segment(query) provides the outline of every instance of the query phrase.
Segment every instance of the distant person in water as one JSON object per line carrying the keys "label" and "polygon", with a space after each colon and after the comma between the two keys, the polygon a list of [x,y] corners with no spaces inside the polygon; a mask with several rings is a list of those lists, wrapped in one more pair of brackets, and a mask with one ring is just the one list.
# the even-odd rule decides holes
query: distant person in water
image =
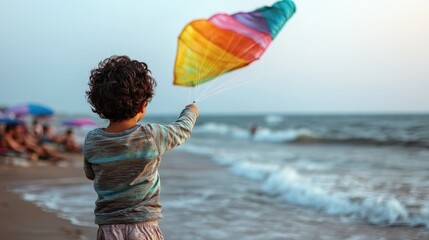
{"label": "distant person in water", "polygon": [[258,128],[257,124],[254,124],[250,127],[249,132],[250,139],[254,139],[255,136]]}
{"label": "distant person in water", "polygon": [[94,181],[94,188],[98,195],[95,210],[95,223],[99,225],[96,239],[164,239],[157,222],[162,217],[159,199],[160,191],[160,178],[158,170],[162,155],[167,151],[179,145],[189,138],[199,112],[195,104],[188,104],[175,122],[169,125],[149,124],[137,124],[145,115],[147,105],[153,97],[156,84],[146,64],[132,59],[126,56],[113,56],[99,63],[98,68],[92,70],[89,79],[89,89],[86,93],[88,102],[92,107],[92,111],[98,114],[101,118],[110,120],[106,128],[94,129],[87,134],[84,145],[84,170],[87,178]]}

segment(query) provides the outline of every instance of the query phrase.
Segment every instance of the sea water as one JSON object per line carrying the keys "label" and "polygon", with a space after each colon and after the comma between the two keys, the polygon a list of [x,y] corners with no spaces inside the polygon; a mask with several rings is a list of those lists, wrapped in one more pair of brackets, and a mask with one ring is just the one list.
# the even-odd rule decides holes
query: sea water
{"label": "sea water", "polygon": [[[200,224],[202,235],[192,239],[224,239],[234,237],[241,239],[303,239],[307,236],[317,236],[320,226],[328,222],[354,233],[326,239],[343,239],[347,235],[359,239],[372,239],[354,230],[363,225],[395,229],[399,227],[411,232],[407,239],[417,239],[428,235],[429,223],[429,115],[331,115],[327,116],[307,115],[298,116],[282,115],[262,116],[203,116],[199,118],[191,139],[176,150],[205,156],[226,169],[233,180],[226,181],[227,187],[218,188],[209,183],[201,184],[200,189],[193,186],[179,186],[171,191],[180,191],[180,199],[168,198],[163,202],[164,208],[182,208],[197,217],[204,208],[219,209],[210,216],[202,214],[207,219],[214,218],[213,223],[229,217],[239,224],[229,230],[224,226],[221,232],[214,224],[204,225],[202,220],[188,221],[193,226]],[[41,181],[19,189],[25,199],[35,202],[42,207],[56,211],[76,224],[94,226],[92,213],[96,197],[89,182],[82,179],[64,179],[54,184]],[[246,235],[256,228],[254,219],[272,219],[270,236]],[[148,117],[145,121],[166,123],[174,120],[174,117]],[[313,235],[293,235],[290,230],[295,234],[300,231],[314,231]],[[227,212],[222,211],[239,201],[240,205]],[[288,211],[285,215],[275,216],[280,211]],[[221,198],[216,198],[218,192],[224,192]],[[256,126],[256,133],[249,130]],[[192,236],[199,236],[195,229]],[[263,217],[268,215],[277,217]]]}

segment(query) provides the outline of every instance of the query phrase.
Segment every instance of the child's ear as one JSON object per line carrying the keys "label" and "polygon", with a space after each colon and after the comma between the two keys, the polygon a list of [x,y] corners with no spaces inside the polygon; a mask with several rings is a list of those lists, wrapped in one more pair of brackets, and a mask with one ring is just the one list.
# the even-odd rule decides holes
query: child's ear
{"label": "child's ear", "polygon": [[145,101],[144,100],[140,108],[140,112],[144,113],[146,110],[147,102]]}

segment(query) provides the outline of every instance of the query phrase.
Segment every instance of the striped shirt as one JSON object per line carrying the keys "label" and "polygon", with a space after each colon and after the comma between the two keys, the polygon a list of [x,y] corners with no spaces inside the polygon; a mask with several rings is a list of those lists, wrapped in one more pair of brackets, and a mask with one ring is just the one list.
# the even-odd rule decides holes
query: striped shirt
{"label": "striped shirt", "polygon": [[98,198],[95,203],[95,224],[114,224],[152,221],[162,218],[161,205],[159,201],[160,187],[160,178],[158,170],[162,154],[176,146],[181,144],[189,138],[197,117],[197,114],[193,108],[187,107],[182,112],[179,117],[174,123],[167,125],[151,124],[137,125],[131,129],[118,133],[108,133],[99,128],[91,131],[87,134],[84,145],[84,170],[87,177],[92,180]]}

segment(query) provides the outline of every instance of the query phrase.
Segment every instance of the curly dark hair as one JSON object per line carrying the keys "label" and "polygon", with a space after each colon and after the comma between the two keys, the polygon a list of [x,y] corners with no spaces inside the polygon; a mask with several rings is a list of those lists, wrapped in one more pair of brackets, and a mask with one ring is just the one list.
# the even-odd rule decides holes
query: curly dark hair
{"label": "curly dark hair", "polygon": [[156,86],[156,81],[151,75],[150,71],[145,63],[130,59],[128,56],[113,56],[100,62],[97,68],[93,69],[89,78],[89,89],[86,93],[87,100],[90,105],[93,112],[98,114],[102,118],[115,122],[133,118],[139,111],[139,109],[144,102],[149,103],[154,95],[154,90]]}

